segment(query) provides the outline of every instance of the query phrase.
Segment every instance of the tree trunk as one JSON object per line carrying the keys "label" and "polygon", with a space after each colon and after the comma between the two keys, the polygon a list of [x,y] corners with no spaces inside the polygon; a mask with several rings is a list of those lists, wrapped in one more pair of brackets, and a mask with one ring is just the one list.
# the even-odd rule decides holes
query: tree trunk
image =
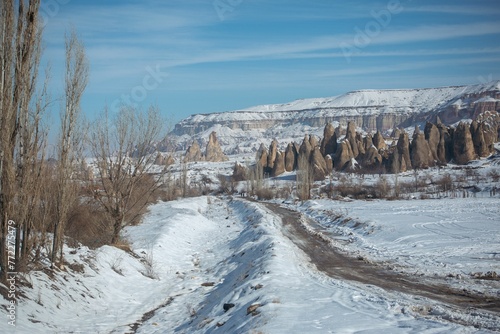
{"label": "tree trunk", "polygon": [[114,219],[113,229],[113,233],[112,237],[111,244],[117,244],[120,239],[120,234],[122,229],[122,225],[123,219],[119,217],[118,217]]}

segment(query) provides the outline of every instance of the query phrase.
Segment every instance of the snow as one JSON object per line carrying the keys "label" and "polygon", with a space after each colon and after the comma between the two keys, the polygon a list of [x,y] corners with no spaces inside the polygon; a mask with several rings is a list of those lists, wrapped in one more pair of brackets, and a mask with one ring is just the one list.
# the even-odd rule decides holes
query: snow
{"label": "snow", "polygon": [[[4,321],[0,323],[0,333],[80,332],[87,333],[131,333],[133,328],[138,333],[460,333],[491,333],[486,330],[445,321],[442,313],[426,314],[425,308],[442,309],[431,301],[374,287],[332,279],[317,271],[308,258],[283,232],[280,218],[261,204],[234,198],[199,197],[152,205],[142,224],[125,228],[124,237],[129,241],[133,254],[107,245],[94,251],[83,247],[65,250],[68,263],[83,263],[83,274],[68,268],[50,275],[47,271],[32,272],[25,277],[33,287],[22,287],[25,296],[19,299],[17,324],[15,331]],[[333,234],[343,233],[353,239],[344,249],[369,256],[374,260],[391,261],[398,267],[411,267],[422,273],[443,275],[459,273],[466,277],[469,272],[498,270],[498,254],[500,235],[498,199],[465,200],[342,202],[317,200],[292,207],[314,217]],[[359,227],[328,221],[329,211],[344,210],[363,223]],[[488,283],[478,280],[474,287],[493,294],[495,281]],[[478,312],[476,322],[492,323]],[[224,311],[224,304],[235,304],[232,308]],[[254,314],[247,314],[250,306],[255,306]],[[463,320],[470,315],[461,314]]]}
{"label": "snow", "polygon": [[493,98],[489,96],[487,96],[482,98],[481,98],[475,101],[474,103],[479,103],[492,102],[497,103],[495,102],[500,102],[500,100],[498,99]]}
{"label": "snow", "polygon": [[[356,253],[373,261],[390,263],[397,270],[416,275],[424,275],[430,277],[450,277],[450,284],[470,290],[480,291],[486,295],[498,296],[500,285],[498,281],[485,281],[474,278],[474,274],[485,274],[489,272],[500,273],[500,198],[458,198],[450,199],[401,201],[360,201],[344,202],[319,200],[312,201],[301,207],[302,211],[315,218],[326,229],[333,239],[339,235],[349,238],[349,243],[340,243],[336,245],[351,253]],[[328,217],[340,215],[344,216],[334,221]],[[344,223],[346,216],[352,219],[348,224]]]}
{"label": "snow", "polygon": [[436,88],[414,89],[360,90],[351,92],[338,96],[326,98],[321,98],[303,99],[284,104],[279,104],[256,106],[239,111],[269,112],[290,111],[336,108],[359,108],[389,106],[395,106],[430,110],[434,109],[444,102],[452,99],[453,97],[465,94],[472,94],[481,92],[498,90],[499,82],[494,83],[469,86],[457,86]]}

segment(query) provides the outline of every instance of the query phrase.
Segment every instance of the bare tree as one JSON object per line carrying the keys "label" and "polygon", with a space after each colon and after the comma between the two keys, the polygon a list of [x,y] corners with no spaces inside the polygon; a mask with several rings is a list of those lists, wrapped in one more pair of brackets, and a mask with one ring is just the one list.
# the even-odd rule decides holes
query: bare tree
{"label": "bare tree", "polygon": [[182,160],[180,164],[181,172],[179,182],[180,182],[179,187],[180,185],[182,196],[183,198],[187,197],[188,193],[188,179],[189,181],[188,172],[188,162],[183,161]]}
{"label": "bare tree", "polygon": [[54,224],[54,234],[51,260],[54,265],[59,250],[61,261],[63,257],[63,241],[64,227],[68,217],[68,213],[77,196],[75,184],[73,179],[76,174],[77,163],[77,159],[82,156],[83,146],[83,134],[80,118],[81,107],[80,106],[80,101],[88,82],[89,72],[89,63],[86,56],[84,47],[73,29],[65,38],[65,101],[64,106],[61,111],[61,125],[60,136],[58,146],[58,166],[57,170],[58,178],[57,182],[58,186],[58,190],[56,194],[57,218]]}
{"label": "bare tree", "polygon": [[38,20],[40,0],[5,0],[0,3],[0,122],[2,128],[0,135],[0,220],[1,224],[0,249],[0,268],[4,279],[7,271],[19,270],[29,250],[28,244],[35,217],[32,209],[38,200],[40,187],[43,156],[46,134],[41,125],[41,118],[46,107],[43,98],[47,96],[45,88],[41,93],[37,93],[37,81],[41,52],[41,39],[42,31],[39,27]]}
{"label": "bare tree", "polygon": [[247,178],[249,181],[249,186],[247,183],[247,189],[248,195],[254,196],[261,192],[262,188],[263,188],[264,172],[263,166],[259,160],[257,160],[255,165],[251,166],[247,168],[247,174],[248,172]]}
{"label": "bare tree", "polygon": [[156,155],[152,152],[162,138],[164,124],[156,107],[151,107],[145,112],[129,106],[122,106],[114,116],[110,115],[106,107],[101,117],[93,127],[90,140],[91,148],[98,174],[97,183],[94,192],[94,197],[110,216],[113,223],[113,231],[112,243],[119,241],[120,233],[123,227],[132,223],[137,219],[156,191],[161,185],[163,177],[167,171],[166,166],[161,170],[155,170],[154,162]]}
{"label": "bare tree", "polygon": [[297,182],[297,195],[301,201],[307,200],[311,198],[311,191],[314,179],[313,170],[308,158],[306,154],[300,154],[298,160],[298,167],[296,176]]}

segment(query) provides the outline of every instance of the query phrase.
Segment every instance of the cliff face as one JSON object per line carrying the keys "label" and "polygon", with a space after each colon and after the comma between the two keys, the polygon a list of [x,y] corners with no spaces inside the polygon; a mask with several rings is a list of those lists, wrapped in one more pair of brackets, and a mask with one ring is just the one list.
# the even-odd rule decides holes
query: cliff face
{"label": "cliff face", "polygon": [[[257,106],[242,110],[218,113],[193,115],[177,124],[174,130],[168,138],[175,150],[184,151],[196,140],[201,148],[206,146],[212,132],[216,130],[219,143],[225,154],[256,153],[259,149],[259,145],[263,142],[268,150],[273,139],[277,139],[280,143],[278,150],[284,154],[287,142],[301,143],[305,133],[321,138],[326,137],[320,144],[321,153],[325,154],[327,149],[333,158],[337,147],[336,141],[341,140],[349,123],[359,132],[367,132],[373,134],[373,144],[380,150],[383,140],[382,135],[388,136],[390,131],[394,129],[393,142],[397,141],[403,129],[413,128],[417,125],[423,126],[428,123],[433,123],[437,129],[429,128],[425,134],[433,160],[440,164],[450,160],[452,133],[449,127],[463,120],[476,120],[480,123],[485,113],[490,118],[498,118],[500,107],[500,80],[486,84],[425,89],[395,90],[371,90],[357,91],[330,98],[306,99],[283,104]],[[488,145],[493,141],[489,137],[497,137],[497,127],[493,126],[484,139],[476,138],[475,146]],[[370,149],[365,145],[353,146],[354,139],[350,137],[351,151],[365,153]],[[271,156],[271,163],[275,158],[276,147],[268,152]],[[261,163],[270,169],[274,166],[266,160]],[[367,161],[378,161],[379,157],[373,154]],[[404,151],[398,159],[407,160]],[[324,129],[325,125],[330,123],[332,128]],[[406,168],[412,167],[405,160]],[[332,127],[336,138],[333,139]]]}
{"label": "cliff face", "polygon": [[500,111],[500,81],[495,81],[487,84],[423,89],[393,90],[367,90],[350,92],[336,97],[299,100],[284,104],[264,105],[236,111],[219,113],[194,115],[182,121],[176,125],[173,133],[178,136],[187,135],[192,136],[211,130],[215,127],[221,127],[235,131],[261,131],[281,127],[290,127],[298,124],[321,129],[328,123],[337,123],[344,127],[351,122],[357,127],[369,132],[384,131],[398,127],[408,127],[418,123],[435,122],[438,115],[444,124],[452,124],[464,119],[474,119],[485,111]]}
{"label": "cliff face", "polygon": [[[309,112],[305,115],[299,116],[299,112],[294,113],[293,117],[287,119],[276,113],[265,116],[274,117],[278,119],[258,119],[263,117],[262,112],[249,112],[244,114],[245,118],[239,120],[225,119],[225,117],[218,118],[216,117],[205,118],[198,117],[199,120],[195,121],[189,118],[175,125],[174,134],[179,136],[186,135],[192,136],[217,126],[221,126],[233,130],[240,130],[244,131],[255,130],[266,130],[276,126],[284,127],[291,126],[298,123],[312,127],[322,127],[326,124],[331,123],[338,123],[344,126],[350,122],[363,129],[375,132],[378,130],[383,131],[400,126],[406,122],[411,121],[415,119],[415,115],[402,110],[401,113],[389,112],[381,114],[355,115],[348,115],[346,108],[336,116],[335,111],[331,109],[327,111],[328,115],[316,116]],[[357,108],[352,109],[353,114],[358,113]],[[234,117],[242,115],[236,113]],[[218,114],[212,114],[213,117]]]}

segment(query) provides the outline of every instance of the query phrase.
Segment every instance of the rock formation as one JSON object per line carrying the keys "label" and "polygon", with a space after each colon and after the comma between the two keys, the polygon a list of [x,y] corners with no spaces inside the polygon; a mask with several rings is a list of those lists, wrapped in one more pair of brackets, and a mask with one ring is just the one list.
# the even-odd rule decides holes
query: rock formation
{"label": "rock formation", "polygon": [[348,163],[352,162],[351,161],[354,157],[351,146],[348,140],[344,140],[338,144],[337,152],[335,154],[333,161],[334,168],[339,171],[342,170],[347,167]]}
{"label": "rock formation", "polygon": [[377,168],[382,165],[382,161],[383,161],[382,157],[379,153],[377,149],[374,145],[371,145],[366,151],[365,156],[363,160],[363,164],[365,167],[372,168]]}
{"label": "rock formation", "polygon": [[267,167],[268,156],[268,152],[267,149],[263,143],[262,142],[256,154],[256,160],[257,162],[262,168]]}
{"label": "rock formation", "polygon": [[321,142],[321,152],[323,156],[335,154],[337,147],[337,135],[335,129],[331,123],[329,123],[325,126],[324,130],[324,134],[323,138]]}
{"label": "rock formation", "polygon": [[414,133],[410,148],[410,155],[412,167],[414,169],[426,169],[434,165],[428,143],[425,138],[425,134],[420,131],[417,125]]}
{"label": "rock formation", "polygon": [[437,126],[427,121],[424,132],[426,141],[427,141],[432,159],[437,162],[444,163],[447,161],[441,161],[438,155],[438,147],[440,143],[441,136],[439,130]]}
{"label": "rock formation", "polygon": [[155,159],[154,164],[159,165],[163,165],[165,164],[165,160],[164,156],[160,153],[158,153]]}
{"label": "rock formation", "polygon": [[358,150],[358,156],[354,157],[357,158],[363,158],[366,152],[364,145],[362,136],[360,133],[356,133],[356,143]]}
{"label": "rock formation", "polygon": [[285,154],[280,152],[281,151],[276,151],[275,158],[272,169],[271,174],[272,177],[277,176],[283,174],[285,171]]}
{"label": "rock formation", "polygon": [[275,138],[271,143],[269,149],[269,151],[267,159],[267,167],[271,169],[274,167],[274,164],[278,150],[278,142]]}
{"label": "rock formation", "polygon": [[356,138],[356,128],[354,123],[353,122],[349,122],[347,127],[346,136],[346,140],[349,142],[351,149],[352,154],[354,158],[357,158],[359,154],[358,144]]}
{"label": "rock formation", "polygon": [[460,122],[454,132],[453,139],[453,155],[454,159],[457,164],[466,164],[470,161],[476,158],[472,137],[470,132],[470,128],[465,122]]}
{"label": "rock formation", "polygon": [[287,172],[291,172],[297,168],[298,154],[297,150],[294,144],[290,143],[287,146],[285,153],[285,169]]}
{"label": "rock formation", "polygon": [[166,160],[165,163],[168,166],[175,164],[176,161],[172,154],[168,155]]}
{"label": "rock formation", "polygon": [[369,150],[369,148],[373,146],[373,139],[371,135],[372,134],[367,134],[363,139],[363,145],[365,152]]}
{"label": "rock formation", "polygon": [[195,140],[188,148],[184,157],[184,162],[186,163],[188,162],[201,161],[203,160],[203,156],[199,145],[197,141]]}
{"label": "rock formation", "polygon": [[372,142],[373,140],[373,144],[379,151],[381,150],[385,150],[386,148],[386,143],[384,138],[381,132],[379,131],[377,131],[373,137]]}
{"label": "rock formation", "polygon": [[399,138],[401,134],[401,130],[398,128],[394,128],[391,134],[391,137],[394,138]]}
{"label": "rock formation", "polygon": [[333,170],[333,160],[331,155],[326,155],[324,159],[325,159],[326,166],[328,174],[330,174]]}
{"label": "rock formation", "polygon": [[311,148],[311,150],[313,150],[319,145],[318,140],[315,135],[310,135],[309,137],[309,141]]}
{"label": "rock formation", "polygon": [[473,142],[474,149],[476,154],[480,157],[486,157],[491,154],[489,144],[486,140],[485,135],[486,132],[484,128],[484,124],[473,121],[470,126],[470,130]]}
{"label": "rock formation", "polygon": [[223,152],[218,141],[216,134],[216,132],[211,132],[206,148],[205,160],[211,162],[216,162],[227,161],[228,159],[226,155]]}
{"label": "rock formation", "polygon": [[324,180],[326,176],[327,174],[328,176],[328,170],[326,162],[318,146],[316,146],[311,154],[311,158],[310,162],[311,168],[312,166],[313,177],[315,181]]}
{"label": "rock formation", "polygon": [[309,163],[315,180],[323,180],[333,169],[341,171],[350,169],[359,162],[367,171],[379,172],[385,170],[394,173],[405,172],[412,169],[426,169],[437,164],[444,165],[453,159],[458,164],[465,164],[478,156],[487,157],[494,149],[493,143],[497,141],[500,127],[500,116],[495,114],[488,114],[488,120],[475,121],[470,125],[461,122],[456,129],[447,127],[437,118],[437,125],[427,122],[423,133],[417,126],[410,142],[407,132],[401,131],[397,142],[388,147],[380,131],[377,131],[373,137],[369,134],[363,138],[360,133],[356,133],[353,123],[349,123],[346,132],[346,137],[338,144],[336,130],[331,124],[327,124],[324,129],[324,136],[318,145],[317,137],[305,135],[301,145],[289,143],[284,153],[278,150],[278,142],[274,139],[269,148],[269,153],[263,144],[259,149],[256,158],[264,169],[265,173],[276,176],[286,171],[290,172],[297,169],[299,158]]}
{"label": "rock formation", "polygon": [[406,163],[402,156],[401,156],[397,147],[392,147],[391,149],[392,151],[387,160],[387,167],[390,172],[394,174],[396,174],[407,170]]}
{"label": "rock formation", "polygon": [[439,143],[437,149],[437,155],[439,164],[447,164],[451,160],[453,148],[452,147],[452,138],[449,129],[442,123],[438,122],[437,125],[440,137]]}
{"label": "rock formation", "polygon": [[171,154],[170,154],[167,156],[166,157],[160,153],[158,153],[155,159],[155,164],[158,165],[165,166],[169,166],[175,163],[175,160]]}
{"label": "rock formation", "polygon": [[406,132],[402,132],[399,137],[396,148],[398,152],[399,159],[397,160],[396,160],[399,167],[399,172],[404,172],[410,169],[412,165],[411,162],[409,148],[409,138],[407,133]]}
{"label": "rock formation", "polygon": [[309,135],[305,135],[305,136],[299,150],[299,155],[304,157],[305,159],[309,160],[311,153],[313,149],[310,143],[310,139]]}

